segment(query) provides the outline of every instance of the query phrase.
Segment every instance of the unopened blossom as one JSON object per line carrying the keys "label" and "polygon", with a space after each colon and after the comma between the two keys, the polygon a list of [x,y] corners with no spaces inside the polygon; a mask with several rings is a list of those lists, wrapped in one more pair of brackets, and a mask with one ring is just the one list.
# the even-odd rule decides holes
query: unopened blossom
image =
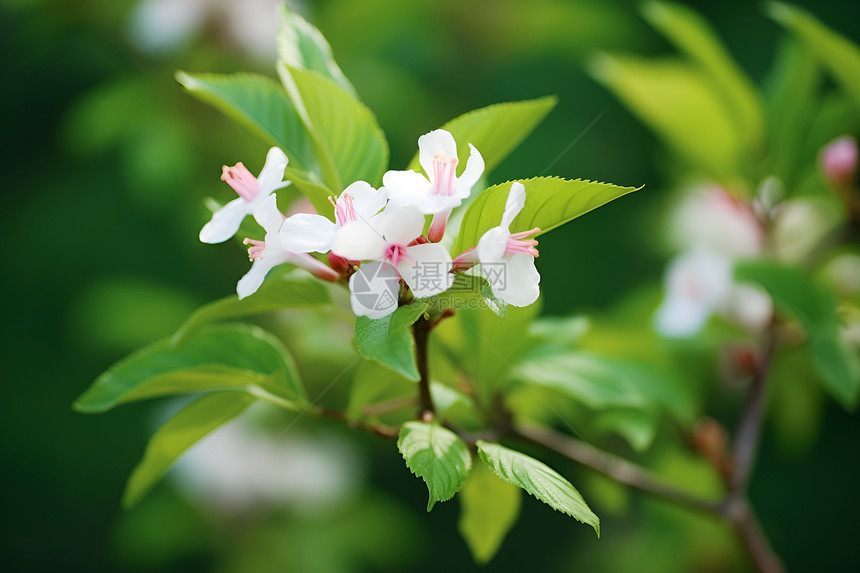
{"label": "unopened blossom", "polygon": [[335,222],[319,214],[300,213],[287,218],[281,229],[281,239],[285,248],[298,253],[314,252],[327,253],[331,247],[331,242],[337,229],[350,222],[357,220],[368,220],[375,215],[385,206],[387,198],[384,190],[377,190],[364,181],[357,181],[345,189],[335,201],[330,198],[334,208]]}
{"label": "unopened blossom", "polygon": [[334,271],[324,264],[306,253],[295,253],[285,249],[281,242],[279,234],[283,221],[283,217],[277,207],[276,195],[268,195],[261,202],[253,214],[255,219],[266,232],[264,240],[245,239],[244,244],[249,245],[249,258],[253,261],[251,269],[240,279],[237,285],[237,291],[240,300],[256,292],[263,282],[269,271],[276,266],[285,263],[290,263],[307,270],[319,278],[333,282],[339,280],[339,275]]}
{"label": "unopened blossom", "polygon": [[850,189],[855,180],[858,168],[858,147],[857,142],[853,137],[845,135],[834,140],[822,149],[819,155],[819,162],[820,168],[827,182],[839,189]]}
{"label": "unopened blossom", "polygon": [[245,217],[252,213],[276,190],[287,186],[291,183],[282,179],[289,160],[281,149],[273,147],[268,151],[265,164],[258,177],[254,177],[241,161],[232,167],[224,166],[221,179],[228,183],[239,196],[225,205],[214,213],[210,221],[204,225],[199,235],[201,242],[213,244],[223,242],[235,235]]}
{"label": "unopened blossom", "polygon": [[[370,260],[387,262],[394,267],[416,297],[421,298],[436,295],[448,289],[454,280],[450,272],[452,261],[445,247],[435,243],[422,243],[418,240],[423,230],[425,218],[416,207],[406,207],[390,202],[382,212],[368,219],[358,218],[345,224],[337,230],[331,244],[331,252],[350,260],[366,261]],[[350,278],[350,287],[353,292],[355,275]]]}
{"label": "unopened blossom", "polygon": [[541,232],[539,228],[515,233],[510,233],[510,226],[525,204],[526,193],[523,184],[514,181],[508,196],[500,225],[489,230],[481,237],[476,247],[457,257],[454,262],[456,266],[468,266],[469,264],[480,263],[480,271],[490,284],[494,295],[512,305],[519,307],[527,306],[536,301],[539,295],[540,276],[535,266],[535,258],[540,255],[536,249],[538,242],[531,238]]}
{"label": "unopened blossom", "polygon": [[404,206],[415,206],[421,213],[434,215],[427,238],[432,242],[438,242],[443,236],[446,224],[452,210],[470,195],[472,188],[482,175],[485,165],[482,157],[476,148],[470,144],[470,155],[465,168],[458,178],[456,174],[458,163],[457,147],[453,136],[445,130],[437,129],[421,136],[419,140],[419,161],[427,177],[412,170],[386,172],[383,177],[383,185],[392,200]]}

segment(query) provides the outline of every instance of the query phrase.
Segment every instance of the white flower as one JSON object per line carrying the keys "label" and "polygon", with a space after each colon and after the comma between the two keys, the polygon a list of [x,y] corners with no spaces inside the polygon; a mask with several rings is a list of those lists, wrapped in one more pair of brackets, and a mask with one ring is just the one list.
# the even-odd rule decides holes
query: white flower
{"label": "white flower", "polygon": [[287,218],[284,222],[280,232],[282,245],[289,250],[297,253],[314,252],[327,253],[330,249],[332,240],[337,229],[350,222],[358,219],[367,220],[378,213],[385,206],[387,198],[384,190],[377,190],[364,181],[357,181],[344,190],[333,204],[335,213],[335,223],[322,215],[301,213]]}
{"label": "white flower", "polygon": [[670,337],[686,337],[696,334],[713,314],[719,314],[732,321],[740,324],[752,331],[759,331],[767,325],[772,315],[772,301],[766,294],[751,285],[735,283],[733,277],[732,260],[726,255],[703,249],[693,249],[678,256],[670,264],[666,271],[664,299],[655,316],[655,327],[662,335]]}
{"label": "white flower", "polygon": [[202,242],[211,244],[224,242],[236,234],[245,216],[253,213],[271,193],[290,184],[290,182],[282,180],[288,160],[283,151],[273,146],[268,152],[265,165],[256,179],[241,162],[232,167],[224,166],[221,179],[228,183],[238,194],[239,198],[229,202],[213,214],[212,219],[201,229],[199,237]]}
{"label": "white flower", "polygon": [[672,222],[675,235],[674,240],[684,251],[693,248],[704,249],[731,257],[760,255],[764,247],[765,235],[764,229],[750,206],[744,201],[733,196],[720,187],[712,187],[701,191],[694,192],[682,202]]}
{"label": "white flower", "polygon": [[510,225],[525,205],[525,188],[520,182],[514,182],[508,196],[500,225],[489,230],[481,237],[476,247],[457,257],[454,264],[467,266],[472,263],[480,263],[480,271],[490,284],[494,295],[508,303],[518,307],[528,306],[538,299],[540,276],[535,266],[534,260],[539,254],[536,248],[538,242],[530,237],[540,233],[540,228],[511,234]]}
{"label": "white flower", "polygon": [[276,195],[266,195],[253,213],[255,219],[266,232],[265,239],[261,241],[257,240],[245,239],[244,243],[251,246],[249,250],[249,257],[253,261],[251,269],[240,279],[237,285],[237,292],[240,300],[256,292],[271,269],[278,265],[289,262],[307,270],[319,278],[333,282],[339,279],[340,275],[319,261],[307,254],[299,254],[286,250],[281,243],[279,233],[283,221],[283,217],[277,207]]}
{"label": "white flower", "polygon": [[[423,230],[425,218],[417,208],[390,203],[382,212],[368,219],[358,218],[347,223],[337,230],[331,244],[331,252],[350,260],[373,260],[386,262],[393,266],[412,291],[416,297],[423,298],[444,292],[452,285],[453,277],[450,273],[452,262],[450,255],[443,246],[431,243],[421,243],[417,241]],[[355,275],[350,280],[351,293],[354,299]],[[368,315],[360,310],[360,306],[354,302],[353,307],[359,315]],[[396,305],[390,308],[391,313]]]}
{"label": "white flower", "polygon": [[472,188],[483,173],[485,165],[482,157],[476,148],[469,143],[471,153],[464,170],[458,178],[456,172],[458,161],[456,143],[452,135],[444,130],[438,129],[421,136],[418,141],[419,147],[419,161],[427,176],[422,175],[412,170],[386,172],[383,177],[383,184],[390,198],[404,206],[415,206],[421,213],[435,215],[427,238],[432,242],[438,242],[442,238],[447,220],[452,210],[470,195]]}

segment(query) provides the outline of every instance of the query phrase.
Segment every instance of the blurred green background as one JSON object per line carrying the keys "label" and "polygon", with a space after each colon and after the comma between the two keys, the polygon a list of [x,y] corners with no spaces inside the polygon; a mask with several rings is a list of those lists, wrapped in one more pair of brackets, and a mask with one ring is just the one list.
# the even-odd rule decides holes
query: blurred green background
{"label": "blurred green background", "polygon": [[[354,485],[311,504],[297,494],[273,509],[213,507],[166,482],[131,513],[119,508],[125,480],[164,410],[161,404],[130,405],[97,417],[73,413],[70,404],[103,369],[132,350],[170,333],[195,306],[232,292],[248,261],[235,246],[207,247],[196,240],[205,218],[204,197],[229,198],[228,188],[218,180],[221,165],[244,161],[258,171],[267,146],[237,125],[182,92],[172,75],[176,69],[221,72],[256,70],[273,76],[274,22],[273,1],[163,0],[138,3],[103,0],[6,0],[0,3],[5,204],[1,229],[4,249],[1,427],[3,461],[1,562],[8,571],[465,571],[476,567],[456,530],[457,502],[444,503],[425,514],[425,485],[410,476],[390,442],[346,431],[335,423],[304,420],[285,437],[294,446],[315,449],[340,461],[329,468]],[[560,104],[528,140],[488,177],[491,182],[541,174],[571,142],[581,136],[548,172],[646,188],[558,230],[541,243],[543,313],[606,312],[637,287],[658,284],[666,257],[657,232],[667,199],[666,153],[650,133],[584,71],[584,60],[597,50],[622,50],[649,55],[669,52],[668,46],[638,16],[635,3],[623,1],[325,1],[293,5],[328,36],[340,65],[377,116],[391,143],[392,168],[402,168],[414,153],[417,137],[458,114],[492,103],[558,94]],[[602,539],[543,505],[524,500],[523,515],[488,569],[566,571],[728,571],[747,567],[730,536],[717,524],[619,489],[562,460],[547,460],[578,485],[602,519]],[[769,425],[751,489],[753,502],[789,570],[848,571],[860,564],[860,459],[857,455],[858,421],[830,402],[823,404],[818,438],[800,451],[778,447]],[[689,2],[714,24],[744,69],[758,82],[766,75],[782,32],[753,1]],[[802,3],[841,34],[860,41],[860,5],[832,0]],[[261,467],[259,458],[277,454],[260,445],[258,455],[220,462]]]}

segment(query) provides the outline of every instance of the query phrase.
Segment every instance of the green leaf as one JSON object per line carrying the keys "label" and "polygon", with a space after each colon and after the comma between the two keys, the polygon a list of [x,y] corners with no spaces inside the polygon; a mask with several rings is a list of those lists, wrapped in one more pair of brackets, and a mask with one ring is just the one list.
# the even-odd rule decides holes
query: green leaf
{"label": "green leaf", "polygon": [[364,358],[374,360],[411,380],[419,380],[414,350],[415,344],[410,326],[428,309],[425,303],[399,307],[393,314],[375,320],[360,316],[355,321],[355,344],[358,351]]}
{"label": "green leaf", "polygon": [[403,425],[398,440],[397,445],[406,462],[407,467],[417,476],[422,478],[426,483],[429,491],[428,513],[437,502],[451,499],[465,482],[471,466],[471,456],[465,443],[453,432],[435,423],[409,422]]}
{"label": "green leaf", "polygon": [[294,270],[264,281],[256,293],[240,301],[236,295],[228,296],[205,305],[193,312],[173,335],[172,344],[176,348],[186,342],[204,326],[210,323],[284,309],[295,308],[305,308],[323,305],[331,302],[329,291],[323,283],[302,271]]}
{"label": "green leaf", "polygon": [[301,193],[308,198],[318,213],[334,221],[334,211],[328,197],[335,195],[335,191],[330,189],[320,182],[316,181],[316,174],[306,173],[288,166],[285,170],[285,178],[291,182],[292,187],[294,187]]}
{"label": "green leaf", "polygon": [[497,478],[489,468],[482,464],[478,464],[470,471],[469,476],[459,495],[461,509],[458,524],[458,530],[466,542],[476,562],[482,564],[489,562],[497,552],[508,532],[519,516],[521,507],[521,494],[518,488]]}
{"label": "green leaf", "polygon": [[318,29],[288,7],[286,3],[280,3],[278,15],[278,53],[279,63],[295,68],[315,71],[332,80],[353,97],[358,98],[356,91],[341,70],[334,59],[330,45]]}
{"label": "green leaf", "polygon": [[[637,190],[632,187],[622,187],[611,184],[578,179],[570,180],[553,177],[540,177],[519,181],[524,185],[526,192],[525,206],[511,224],[511,232],[517,232],[539,227],[543,234],[615,199]],[[500,224],[501,219],[512,182],[507,182],[489,188],[480,193],[469,206],[463,218],[462,225],[452,252],[457,253],[475,246],[484,232]]]}
{"label": "green leaf", "polygon": [[846,38],[827,27],[813,16],[804,10],[790,5],[777,2],[772,2],[767,5],[769,15],[792,32],[808,45],[821,64],[853,99],[856,106],[860,109],[860,47]]}
{"label": "green leaf", "polygon": [[539,351],[533,353],[517,366],[514,375],[526,383],[538,385],[555,390],[595,410],[610,408],[653,409],[658,406],[666,409],[681,421],[690,421],[694,414],[692,395],[682,382],[668,373],[649,365],[598,355],[583,351],[560,351],[543,352]]}
{"label": "green leaf", "polygon": [[400,398],[417,397],[417,388],[415,382],[406,378],[397,372],[374,361],[362,360],[356,369],[352,384],[348,405],[346,411],[350,420],[358,420],[368,417],[374,417],[365,408],[375,403]]}
{"label": "green leaf", "polygon": [[736,127],[733,114],[719,93],[715,91],[710,76],[691,64],[672,60],[655,61],[640,58],[602,54],[592,61],[590,71],[593,77],[608,88],[677,153],[722,182],[733,183],[741,175],[745,147]]}
{"label": "green leaf", "polygon": [[99,377],[93,384],[74,404],[75,410],[86,413],[103,412],[123,403],[158,397],[201,392],[232,390],[242,392],[275,402],[284,407],[297,408],[308,401],[291,356],[277,338],[259,328],[241,324],[211,325],[202,330],[181,348],[172,350],[169,338],[157,342],[120,361]]}
{"label": "green leaf", "polygon": [[506,482],[519,487],[554,509],[593,527],[598,536],[600,532],[599,519],[590,509],[583,498],[572,484],[556,472],[541,462],[521,453],[504,447],[498,444],[478,440],[476,444],[479,456],[496,475]]}
{"label": "green leaf", "polygon": [[[444,124],[441,128],[451,133],[458,145],[458,153],[459,165],[464,169],[470,154],[469,142],[477,148],[485,162],[485,174],[489,172],[510,154],[535,128],[557,104],[557,99],[554,95],[531,100],[495,104],[466,113]],[[417,171],[422,171],[416,152],[408,168]]]}
{"label": "green leaf", "polygon": [[230,392],[205,395],[188,405],[162,426],[149,441],[143,458],[134,469],[126,485],[123,497],[123,505],[127,510],[137,505],[163,476],[176,459],[187,449],[210,432],[238,415],[256,400],[251,396]]}
{"label": "green leaf", "polygon": [[295,104],[306,113],[306,124],[312,135],[312,143],[321,166],[325,186],[338,193],[354,181],[363,180],[377,187],[388,162],[388,145],[373,113],[333,81],[315,72],[282,65],[282,77]]}
{"label": "green leaf", "polygon": [[735,129],[741,134],[751,152],[758,149],[762,142],[764,123],[760,97],[749,77],[743,72],[727,51],[713,29],[702,16],[690,8],[676,3],[651,1],[643,5],[643,15],[653,26],[659,30],[682,52],[689,56],[710,79],[712,88],[723,98],[733,117]]}
{"label": "green leaf", "polygon": [[802,324],[808,336],[814,364],[827,391],[847,409],[854,409],[860,396],[860,358],[841,333],[836,296],[823,285],[816,283],[810,275],[802,269],[783,266],[772,261],[748,261],[735,266],[735,276],[737,280],[750,281],[760,284],[770,295],[778,308],[796,317]]}
{"label": "green leaf", "polygon": [[601,411],[596,418],[594,422],[595,429],[612,432],[622,437],[637,452],[643,452],[651,446],[656,436],[659,422],[659,417],[656,411],[652,409],[619,408]]}
{"label": "green leaf", "polygon": [[269,143],[282,148],[288,156],[291,167],[308,172],[317,170],[309,135],[295,108],[280,85],[268,77],[249,73],[227,74],[190,74],[179,70],[176,74],[176,79],[188,92],[250,128]]}

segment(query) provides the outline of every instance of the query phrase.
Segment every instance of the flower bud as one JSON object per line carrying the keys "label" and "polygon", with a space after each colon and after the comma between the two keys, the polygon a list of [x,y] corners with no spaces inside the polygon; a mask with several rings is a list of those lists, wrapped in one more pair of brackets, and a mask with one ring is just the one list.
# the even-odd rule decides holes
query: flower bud
{"label": "flower bud", "polygon": [[835,139],[823,148],[819,155],[819,165],[825,180],[830,184],[839,189],[850,189],[854,182],[858,167],[858,150],[857,141],[852,137],[847,135]]}

